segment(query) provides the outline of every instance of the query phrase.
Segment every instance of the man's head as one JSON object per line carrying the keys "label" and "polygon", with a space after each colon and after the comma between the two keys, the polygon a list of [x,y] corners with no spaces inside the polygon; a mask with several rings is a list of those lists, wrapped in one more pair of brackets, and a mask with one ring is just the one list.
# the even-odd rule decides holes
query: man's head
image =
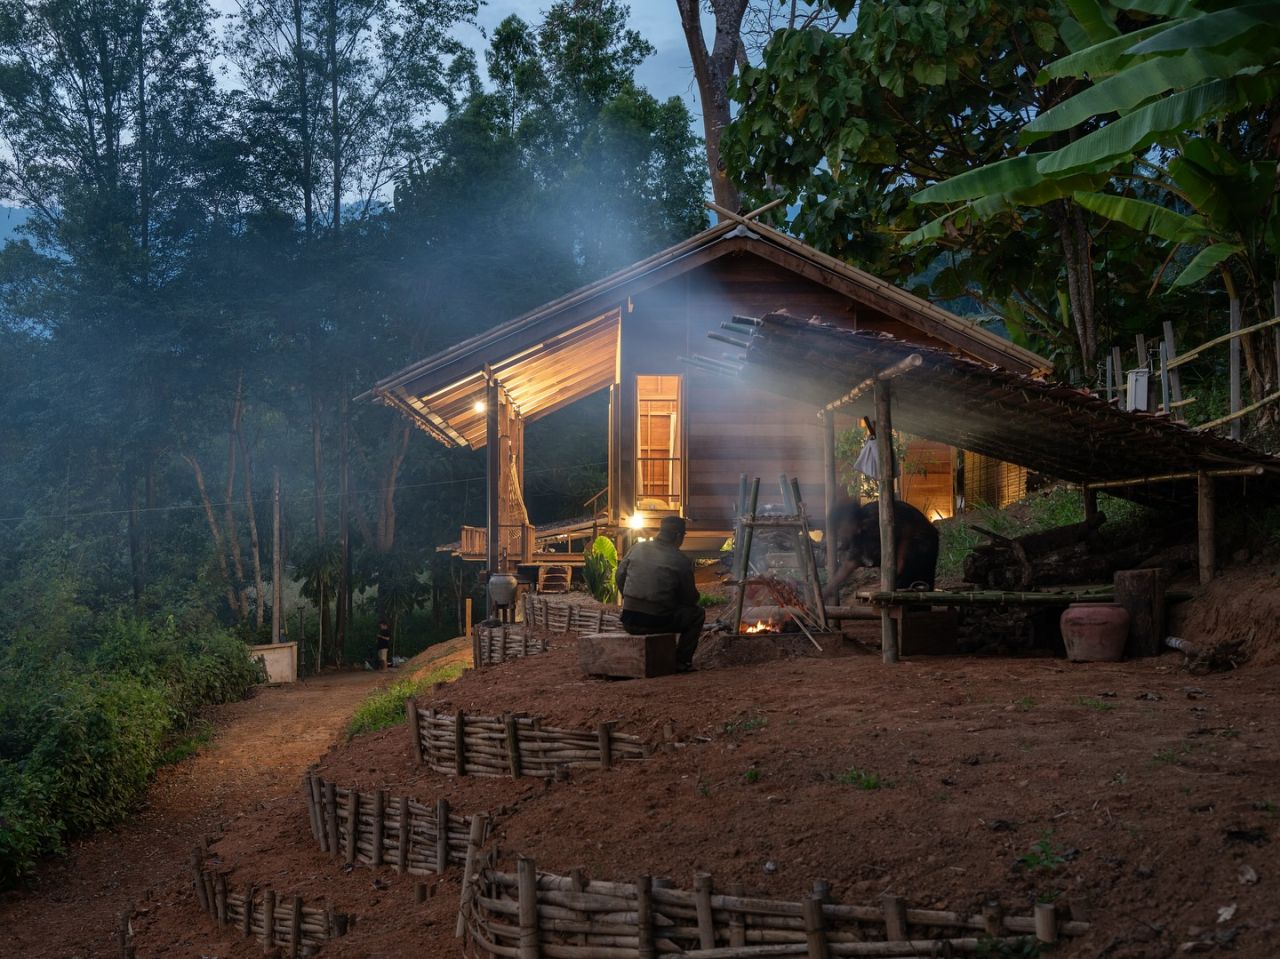
{"label": "man's head", "polygon": [[660,522],[657,536],[658,540],[677,546],[683,542],[686,532],[686,521],[680,516],[665,516]]}

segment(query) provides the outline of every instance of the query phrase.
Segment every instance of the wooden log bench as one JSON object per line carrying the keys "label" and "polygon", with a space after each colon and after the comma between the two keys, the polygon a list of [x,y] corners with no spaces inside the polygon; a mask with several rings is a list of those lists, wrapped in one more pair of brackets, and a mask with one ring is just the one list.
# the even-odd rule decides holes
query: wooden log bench
{"label": "wooden log bench", "polygon": [[676,648],[678,633],[658,633],[646,635],[633,635],[623,632],[603,632],[581,635],[578,640],[579,664],[585,675],[615,678],[650,678],[677,673]]}

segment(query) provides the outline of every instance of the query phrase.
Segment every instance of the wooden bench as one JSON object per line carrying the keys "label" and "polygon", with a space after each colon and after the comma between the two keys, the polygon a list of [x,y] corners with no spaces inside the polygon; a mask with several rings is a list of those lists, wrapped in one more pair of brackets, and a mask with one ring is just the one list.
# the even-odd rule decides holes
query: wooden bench
{"label": "wooden bench", "polygon": [[661,633],[646,635],[632,635],[621,631],[580,635],[578,640],[579,662],[585,675],[618,678],[650,678],[677,673],[676,648],[678,633]]}

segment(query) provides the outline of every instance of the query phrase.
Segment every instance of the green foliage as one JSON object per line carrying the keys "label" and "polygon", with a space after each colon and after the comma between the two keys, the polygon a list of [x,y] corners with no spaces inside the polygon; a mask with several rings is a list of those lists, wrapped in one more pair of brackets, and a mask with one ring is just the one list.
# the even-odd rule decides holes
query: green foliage
{"label": "green foliage", "polygon": [[705,608],[721,605],[728,601],[724,595],[700,592],[698,603],[700,607]]}
{"label": "green foliage", "polygon": [[755,715],[728,722],[723,725],[723,732],[727,735],[736,735],[742,733],[753,732],[766,727],[768,723],[767,717],[759,715]]}
{"label": "green foliage", "polygon": [[1077,704],[1088,708],[1095,711],[1103,712],[1115,709],[1115,704],[1096,697],[1079,696],[1076,700]]}
{"label": "green foliage", "polygon": [[743,777],[744,782],[748,784],[754,784],[760,781],[762,773],[758,769],[754,768],[749,768],[744,772]]}
{"label": "green foliage", "polygon": [[407,678],[371,694],[355,709],[346,731],[348,739],[360,734],[390,727],[406,720],[406,703],[409,699],[429,691],[434,684],[451,682],[459,677],[466,668],[461,661],[437,667],[420,678]]}
{"label": "green foliage", "polygon": [[618,564],[618,556],[615,544],[607,537],[602,535],[597,537],[591,547],[584,555],[584,577],[589,593],[600,602],[611,604],[617,602],[618,595],[615,577]]}
{"label": "green foliage", "polygon": [[851,785],[861,790],[872,791],[884,788],[893,788],[896,783],[874,772],[852,767],[837,777],[837,782],[847,785]]}
{"label": "green foliage", "polygon": [[1067,861],[1064,855],[1065,849],[1054,843],[1052,831],[1046,829],[1033,845],[1031,850],[1017,860],[1026,868],[1035,871],[1051,872],[1056,870]]}
{"label": "green foliage", "polygon": [[243,643],[220,629],[180,631],[171,618],[157,624],[118,615],[105,623],[81,659],[42,647],[38,640],[14,639],[0,650],[0,857],[0,885],[12,884],[31,869],[38,857],[60,849],[63,836],[75,836],[118,821],[138,803],[159,763],[175,758],[166,751],[169,741],[188,727],[203,706],[243,697],[262,674]]}

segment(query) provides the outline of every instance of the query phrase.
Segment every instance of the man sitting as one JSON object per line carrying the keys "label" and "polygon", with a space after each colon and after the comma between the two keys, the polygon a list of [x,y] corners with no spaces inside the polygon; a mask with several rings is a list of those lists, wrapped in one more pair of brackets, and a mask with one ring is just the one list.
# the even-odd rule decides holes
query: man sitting
{"label": "man sitting", "polygon": [[678,549],[685,538],[686,524],[684,518],[669,516],[662,519],[656,539],[636,544],[626,554],[616,570],[616,583],[623,602],[621,621],[626,632],[635,636],[672,631],[680,635],[675,656],[682,671],[691,670],[706,612],[698,605],[699,593],[695,584],[692,561]]}

